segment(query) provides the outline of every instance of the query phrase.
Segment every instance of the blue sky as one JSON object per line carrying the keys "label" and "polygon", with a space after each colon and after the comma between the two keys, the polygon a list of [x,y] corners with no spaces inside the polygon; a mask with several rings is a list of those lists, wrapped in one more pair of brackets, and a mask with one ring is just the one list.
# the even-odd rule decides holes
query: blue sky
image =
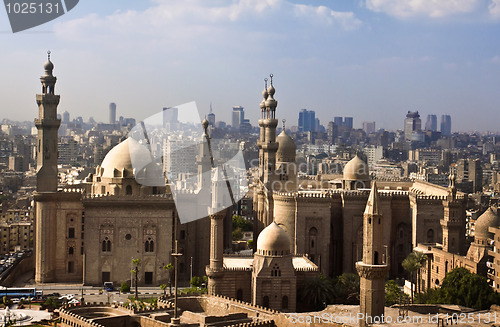
{"label": "blue sky", "polygon": [[201,114],[207,113],[211,101],[218,120],[229,120],[232,105],[245,106],[246,115],[254,125],[258,117],[264,78],[273,72],[279,119],[286,118],[288,126],[296,125],[300,108],[314,109],[324,125],[335,116],[354,116],[354,126],[361,126],[361,121],[376,121],[378,128],[401,129],[407,110],[419,110],[424,123],[428,113],[452,115],[453,131],[500,131],[497,117],[500,107],[500,0],[333,0],[329,1],[281,0],[140,0],[82,0],[72,11],[54,21],[24,32],[12,34],[5,11],[0,10],[0,33],[2,69],[0,118],[31,121],[37,114],[35,96],[40,90],[39,79],[47,49],[51,50],[58,82],[56,90],[61,96],[59,111],[69,111],[72,117],[81,116],[106,121],[108,102],[116,102],[118,115],[143,119],[166,107],[196,101]]}

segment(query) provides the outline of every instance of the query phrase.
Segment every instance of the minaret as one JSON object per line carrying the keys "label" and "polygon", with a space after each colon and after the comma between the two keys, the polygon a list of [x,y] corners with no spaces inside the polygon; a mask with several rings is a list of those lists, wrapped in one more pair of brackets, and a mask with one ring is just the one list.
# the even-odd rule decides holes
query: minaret
{"label": "minaret", "polygon": [[364,315],[360,321],[360,325],[364,326],[368,324],[381,322],[384,312],[385,290],[385,281],[388,270],[386,246],[384,240],[384,223],[380,205],[379,198],[375,180],[372,187],[364,214],[363,229],[363,257],[362,261],[356,263],[356,268],[360,277],[360,313]]}
{"label": "minaret", "polygon": [[58,130],[61,121],[57,117],[57,107],[60,100],[60,96],[55,94],[55,86],[57,78],[52,73],[54,66],[50,59],[50,51],[48,51],[48,59],[44,65],[45,73],[40,79],[42,84],[42,94],[37,94],[36,99],[39,109],[39,118],[35,120],[35,125],[38,130],[37,159],[37,192],[56,192],[58,183],[57,159],[58,157]]}
{"label": "minaret", "polygon": [[208,294],[212,295],[217,294],[221,294],[221,286],[223,282],[224,269],[223,266],[223,232],[224,218],[226,215],[226,211],[223,205],[224,201],[225,189],[227,188],[226,183],[223,177],[222,167],[217,167],[216,166],[212,183],[212,202],[210,210],[211,229],[210,233],[210,265],[206,267],[206,274],[208,278],[208,286],[207,284]]}
{"label": "minaret", "polygon": [[[198,174],[198,188],[203,191],[210,191],[211,170],[214,165],[213,160],[211,153],[210,142],[210,138],[208,134],[208,129],[209,123],[206,117],[202,122],[203,129],[204,131],[201,142],[199,155],[197,156]],[[208,197],[207,199],[203,199],[209,206],[210,200]],[[210,192],[202,192],[208,194]]]}
{"label": "minaret", "polygon": [[443,201],[444,214],[443,218],[440,222],[442,227],[443,235],[443,250],[450,253],[459,254],[464,254],[465,250],[465,217],[461,202],[457,198],[457,190],[455,185],[456,177],[452,172],[449,177],[449,187],[447,199]]}
{"label": "minaret", "polygon": [[[275,113],[278,102],[274,99],[275,89],[273,85],[272,74],[270,76],[270,85],[267,91],[267,98],[264,103],[265,105],[264,119],[262,119],[262,125],[265,129],[265,137],[264,141],[261,145],[263,153],[263,183],[270,185],[272,181],[275,171],[276,159],[276,153],[278,148],[278,144],[276,141],[276,129],[278,121],[275,117]],[[262,136],[262,128],[261,130],[261,138]]]}
{"label": "minaret", "polygon": [[259,150],[259,177],[262,182],[264,179],[264,157],[263,144],[265,144],[265,128],[264,124],[266,109],[265,101],[266,101],[268,96],[267,89],[267,79],[268,78],[264,79],[265,83],[265,87],[262,93],[263,99],[260,104],[261,112],[261,117],[258,122],[260,129],[260,135],[259,139],[257,143]]}

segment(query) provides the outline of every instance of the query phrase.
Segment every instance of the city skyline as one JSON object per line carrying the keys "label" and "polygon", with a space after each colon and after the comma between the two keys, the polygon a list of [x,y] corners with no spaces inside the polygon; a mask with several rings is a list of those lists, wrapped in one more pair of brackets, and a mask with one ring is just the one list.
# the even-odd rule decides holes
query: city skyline
{"label": "city skyline", "polygon": [[68,111],[72,117],[82,116],[86,120],[91,116],[98,121],[107,121],[109,102],[117,103],[117,116],[132,117],[141,120],[167,107],[196,100],[201,115],[209,114],[210,102],[217,120],[231,121],[231,107],[245,106],[246,116],[255,127],[260,113],[258,93],[264,88],[264,79],[273,72],[279,95],[278,119],[287,119],[287,126],[297,125],[298,112],[304,108],[314,111],[324,127],[336,116],[354,117],[354,127],[361,128],[362,121],[376,121],[377,128],[402,129],[406,111],[419,111],[424,120],[428,114],[453,116],[453,131],[500,131],[492,118],[500,103],[500,96],[496,90],[500,82],[500,47],[499,38],[500,8],[496,0],[468,0],[458,4],[451,1],[409,1],[371,0],[350,2],[265,0],[253,1],[180,1],[109,1],[104,4],[89,0],[57,20],[25,32],[10,34],[6,12],[1,13],[1,39],[8,47],[0,56],[7,63],[0,86],[4,89],[2,117],[14,120],[31,120],[36,111],[31,95],[39,90],[38,80],[32,74],[41,74],[40,65],[48,49],[52,50],[61,101],[60,112]]}

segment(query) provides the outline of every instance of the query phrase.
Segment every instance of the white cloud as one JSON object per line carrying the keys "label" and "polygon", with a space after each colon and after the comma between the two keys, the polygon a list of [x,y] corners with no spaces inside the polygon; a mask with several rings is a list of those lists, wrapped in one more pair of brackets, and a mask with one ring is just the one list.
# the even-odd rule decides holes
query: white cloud
{"label": "white cloud", "polygon": [[[382,12],[398,18],[420,17],[439,18],[463,14],[469,14],[479,11],[486,6],[490,0],[371,0],[366,0],[366,7],[371,10],[377,12]],[[499,2],[499,0],[492,0],[490,1]]]}
{"label": "white cloud", "polygon": [[493,18],[498,19],[500,18],[500,0],[491,0],[491,1],[488,8],[490,14]]}

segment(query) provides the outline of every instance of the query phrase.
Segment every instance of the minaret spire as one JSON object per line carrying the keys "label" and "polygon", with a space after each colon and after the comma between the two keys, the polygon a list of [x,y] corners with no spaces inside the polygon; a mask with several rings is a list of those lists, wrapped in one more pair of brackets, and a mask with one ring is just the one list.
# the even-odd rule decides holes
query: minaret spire
{"label": "minaret spire", "polygon": [[55,86],[57,79],[53,74],[54,66],[50,59],[51,52],[47,51],[47,60],[44,65],[44,69],[45,73],[40,78],[42,86],[42,93],[36,95],[36,101],[39,107],[39,116],[35,121],[35,125],[38,130],[37,165],[37,192],[56,192],[58,181],[57,160],[58,148],[58,130],[61,120],[57,118],[57,107],[60,100],[60,96],[55,94]]}

